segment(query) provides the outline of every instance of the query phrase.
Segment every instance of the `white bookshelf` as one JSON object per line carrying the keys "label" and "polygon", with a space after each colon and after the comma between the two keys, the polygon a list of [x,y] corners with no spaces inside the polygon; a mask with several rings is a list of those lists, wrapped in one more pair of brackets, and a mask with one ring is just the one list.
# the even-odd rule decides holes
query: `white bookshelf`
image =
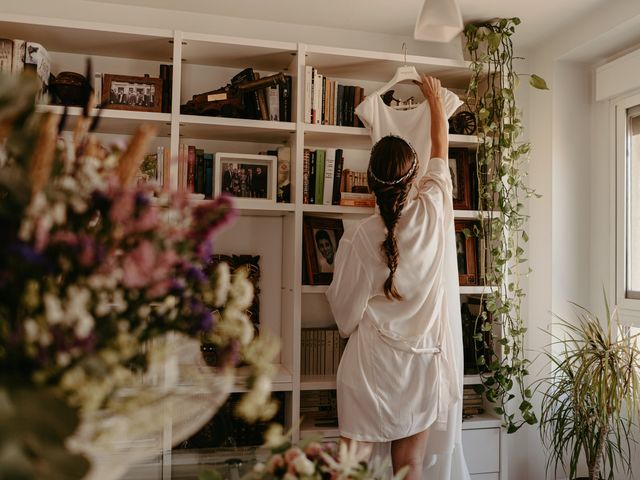
{"label": "white bookshelf", "polygon": [[[397,67],[405,63],[403,55],[392,53],[149,28],[7,15],[0,18],[0,30],[4,38],[19,38],[40,43],[51,53],[53,74],[65,71],[84,72],[85,57],[92,56],[94,72],[159,77],[159,64],[173,64],[173,94],[170,114],[103,109],[97,133],[110,137],[131,135],[140,123],[152,123],[159,129],[157,143],[169,148],[172,158],[170,176],[172,189],[177,187],[177,155],[181,142],[214,152],[255,153],[285,145],[291,148],[291,204],[277,204],[250,200],[239,206],[239,217],[234,225],[221,233],[215,244],[218,253],[260,255],[261,275],[260,332],[280,339],[281,351],[277,359],[277,372],[273,385],[274,391],[285,392],[285,428],[292,428],[294,442],[307,433],[335,439],[339,430],[312,427],[307,420],[299,424],[300,392],[307,390],[330,390],[336,388],[335,376],[301,376],[301,328],[313,325],[308,314],[310,310],[327,324],[333,323],[324,295],[328,287],[302,285],[302,228],[305,215],[342,217],[345,221],[355,221],[374,212],[373,208],[314,205],[304,205],[302,199],[302,161],[304,148],[343,148],[352,169],[366,164],[371,144],[367,131],[361,128],[303,124],[305,65],[313,65],[323,74],[342,83],[363,86],[367,95],[391,78]],[[280,122],[186,115],[180,114],[180,107],[194,94],[224,86],[237,72],[251,65],[263,76],[282,71],[292,76],[292,122]],[[420,56],[407,56],[406,63],[415,65],[419,71],[438,76],[448,88],[465,88],[470,75],[466,61]],[[488,414],[464,422],[464,429],[477,432],[501,430],[499,420]],[[450,135],[450,146],[474,149],[478,142],[476,136]],[[171,479],[171,445],[166,441],[159,479]],[[455,211],[458,219],[478,219],[487,214],[474,211]],[[82,111],[78,108],[69,108],[67,125],[70,129]],[[489,287],[461,287],[462,294],[477,294],[487,291]],[[465,384],[479,383],[479,376],[465,376]],[[38,107],[54,113],[62,113],[62,107]],[[245,391],[240,377],[233,391]],[[505,457],[501,449],[500,460],[504,466]],[[172,425],[167,422],[167,439]]]}

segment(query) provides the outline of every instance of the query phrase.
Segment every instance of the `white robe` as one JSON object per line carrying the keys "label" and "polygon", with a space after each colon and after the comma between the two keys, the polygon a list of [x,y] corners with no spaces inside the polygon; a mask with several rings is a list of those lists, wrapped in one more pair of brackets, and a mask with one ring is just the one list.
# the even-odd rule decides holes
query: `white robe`
{"label": "white robe", "polygon": [[[435,181],[424,183],[418,194],[415,190],[409,194],[414,199],[405,206],[406,216],[398,231],[410,225],[414,231],[400,234],[410,242],[407,246],[400,240],[400,265],[395,279],[400,293],[405,296],[417,294],[418,298],[413,303],[419,318],[399,327],[385,316],[384,302],[380,294],[387,270],[378,246],[385,233],[383,222],[376,216],[365,220],[351,232],[346,232],[339,248],[333,282],[327,293],[334,315],[343,334],[356,333],[349,341],[338,375],[339,410],[341,434],[355,439],[376,441],[373,455],[388,459],[390,441],[430,428],[423,477],[432,480],[468,480],[469,476],[463,455],[461,441],[463,360],[458,278],[450,178],[448,164],[438,160],[429,167],[429,176]],[[412,144],[420,162],[418,179],[427,169],[431,147],[430,130],[430,113],[426,101],[413,110],[399,111],[386,107],[379,96],[373,95],[360,104],[356,112],[370,132],[374,142],[388,134],[400,135]],[[430,247],[420,251],[413,242],[432,227],[423,224],[437,222],[439,206],[433,191],[438,188],[445,192],[444,200],[440,203],[442,248],[437,248],[432,238]],[[378,255],[378,263],[370,262],[360,270],[340,267],[355,259],[364,260],[360,242],[369,244],[369,261]],[[459,99],[449,91],[443,90],[447,117],[460,105]],[[427,267],[429,261],[440,264],[440,287],[428,276],[436,271]],[[352,290],[369,290],[365,308],[359,304]],[[377,365],[375,380],[357,372],[371,369],[373,363]],[[426,304],[435,299],[443,304],[419,307],[421,297]],[[423,280],[416,277],[414,265],[422,265]],[[441,341],[442,353],[428,353],[428,348],[437,349]],[[421,382],[407,375],[418,370]],[[386,376],[381,376],[381,364],[385,369]],[[410,355],[406,347],[418,352]],[[371,425],[361,430],[359,425]],[[364,411],[375,404],[375,409]]]}

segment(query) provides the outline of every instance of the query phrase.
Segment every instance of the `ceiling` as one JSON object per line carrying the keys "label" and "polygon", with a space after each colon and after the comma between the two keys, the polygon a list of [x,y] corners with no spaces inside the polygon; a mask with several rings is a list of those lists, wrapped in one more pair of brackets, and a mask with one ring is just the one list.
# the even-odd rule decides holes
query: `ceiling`
{"label": "ceiling", "polygon": [[[409,36],[413,36],[414,23],[423,0],[232,0],[122,0],[92,0],[104,3],[116,3],[235,17],[366,31]],[[497,17],[519,16],[522,21],[513,42],[524,48],[533,45],[553,32],[570,25],[584,15],[611,0],[457,0],[465,21],[485,20]]]}

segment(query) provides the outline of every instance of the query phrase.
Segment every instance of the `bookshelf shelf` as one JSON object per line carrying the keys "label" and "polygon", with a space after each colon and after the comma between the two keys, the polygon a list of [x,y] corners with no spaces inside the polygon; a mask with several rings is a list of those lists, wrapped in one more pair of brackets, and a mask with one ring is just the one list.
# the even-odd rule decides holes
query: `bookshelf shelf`
{"label": "bookshelf shelf", "polygon": [[463,430],[477,429],[492,428],[499,428],[502,424],[502,420],[496,416],[490,413],[482,413],[484,414],[475,415],[467,419],[463,419],[462,426]]}
{"label": "bookshelf shelf", "polygon": [[257,70],[280,71],[286,71],[290,65],[292,56],[296,55],[298,48],[296,43],[289,42],[269,41],[264,40],[185,32],[182,36],[183,45],[182,52],[184,63],[241,69],[251,66]]}
{"label": "bookshelf shelf", "polygon": [[317,390],[331,390],[336,389],[336,377],[333,375],[302,375],[300,382],[300,391]]}
{"label": "bookshelf shelf", "polygon": [[480,375],[464,375],[463,381],[464,385],[474,385],[481,384],[481,380]]}
{"label": "bookshelf shelf", "polygon": [[449,134],[449,141],[450,147],[464,147],[473,148],[477,147],[478,143],[478,137],[474,135],[465,135]]}
{"label": "bookshelf shelf", "polygon": [[442,80],[445,85],[457,88],[466,88],[470,77],[469,62],[444,58],[407,55],[405,60],[404,55],[395,53],[312,45],[306,45],[306,64],[314,66],[325,75],[340,78],[385,82],[392,78],[397,68],[405,64],[414,64],[419,71],[436,76]]}
{"label": "bookshelf shelf", "polygon": [[327,125],[321,125],[303,124],[305,145],[310,145],[317,147],[331,148],[337,146],[344,149],[370,149],[372,145],[370,137],[367,130],[363,128]]}
{"label": "bookshelf shelf", "polygon": [[328,285],[302,285],[302,293],[305,294],[325,294],[328,289]]}
{"label": "bookshelf shelf", "polygon": [[39,43],[46,47],[49,52],[61,52],[75,54],[148,60],[160,62],[169,62],[172,54],[173,48],[169,42],[173,37],[173,30],[162,29],[108,25],[70,20],[29,17],[3,14],[3,18],[0,22],[0,29],[4,38],[20,38]]}
{"label": "bookshelf shelf", "polygon": [[333,427],[315,426],[312,418],[304,418],[300,427],[300,434],[301,438],[308,436],[319,436],[325,439],[333,438],[337,439],[340,435],[338,428]]}
{"label": "bookshelf shelf", "polygon": [[[132,135],[140,125],[141,123],[154,124],[158,129],[158,137],[163,137],[170,134],[171,115],[167,113],[147,112],[103,109],[100,111],[94,108],[91,112],[91,116],[95,116],[100,113],[100,119],[96,131],[98,133]],[[68,107],[68,118],[66,128],[71,130],[82,113],[82,108],[78,107]],[[57,105],[38,105],[37,110],[43,112],[48,112],[62,116],[65,107]]]}
{"label": "bookshelf shelf", "polygon": [[[294,212],[295,210],[295,205],[288,203],[274,203],[261,202],[260,200],[244,199],[235,199],[235,207],[241,216],[262,216],[267,217],[276,216],[284,216]],[[193,203],[204,203],[212,201],[208,199],[203,200],[192,200]]]}
{"label": "bookshelf shelf", "polygon": [[373,208],[365,207],[352,207],[328,205],[323,205],[305,204],[301,207],[304,213],[312,213],[335,214],[348,214],[367,215],[371,215],[375,212]]}
{"label": "bookshelf shelf", "polygon": [[494,286],[460,286],[460,294],[474,295],[475,294],[485,294],[489,293],[498,289],[500,287]]}
{"label": "bookshelf shelf", "polygon": [[291,122],[284,122],[216,117],[189,115],[180,115],[180,136],[184,138],[248,142],[271,143],[288,143],[295,133],[296,125]]}
{"label": "bookshelf shelf", "polygon": [[[292,375],[291,371],[285,366],[280,363],[277,367],[277,371],[273,379],[272,391],[282,391],[287,392],[293,390]],[[235,381],[233,392],[234,393],[246,392],[247,390],[245,383],[248,373],[244,367],[240,367],[237,375]]]}

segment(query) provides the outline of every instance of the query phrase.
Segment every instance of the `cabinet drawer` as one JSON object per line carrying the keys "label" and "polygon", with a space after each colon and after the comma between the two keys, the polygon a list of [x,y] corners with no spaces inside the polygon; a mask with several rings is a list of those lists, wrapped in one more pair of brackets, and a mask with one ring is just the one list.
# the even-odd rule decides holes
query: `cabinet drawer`
{"label": "cabinet drawer", "polygon": [[[462,433],[462,441],[464,454],[470,474],[474,475],[474,480],[485,480],[484,476],[477,477],[473,474],[482,474],[499,472],[500,436],[500,428],[482,429],[464,430]],[[488,476],[486,480],[492,479],[494,477]]]}
{"label": "cabinet drawer", "polygon": [[499,480],[499,473],[489,473],[487,474],[480,474],[472,475],[470,476],[471,480]]}

